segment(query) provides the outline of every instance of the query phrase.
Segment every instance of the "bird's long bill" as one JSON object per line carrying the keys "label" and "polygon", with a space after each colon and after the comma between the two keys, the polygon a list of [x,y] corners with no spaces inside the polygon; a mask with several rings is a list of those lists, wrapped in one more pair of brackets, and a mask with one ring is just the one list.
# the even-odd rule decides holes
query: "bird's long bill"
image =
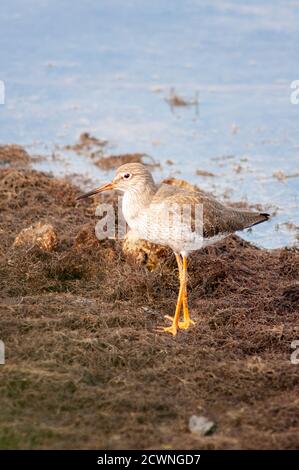
{"label": "bird's long bill", "polygon": [[82,198],[87,198],[96,194],[109,190],[114,189],[114,183],[112,182],[105,184],[78,197],[77,200],[84,199]]}

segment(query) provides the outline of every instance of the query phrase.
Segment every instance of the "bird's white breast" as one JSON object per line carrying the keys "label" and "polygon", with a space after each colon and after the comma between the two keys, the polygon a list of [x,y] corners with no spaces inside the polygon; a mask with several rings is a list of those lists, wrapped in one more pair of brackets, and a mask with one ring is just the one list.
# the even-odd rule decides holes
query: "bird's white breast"
{"label": "bird's white breast", "polygon": [[136,222],[136,218],[138,218],[138,207],[136,207],[135,195],[128,191],[124,193],[122,200],[122,209],[123,215],[127,223],[132,230],[133,228],[132,224],[134,226]]}

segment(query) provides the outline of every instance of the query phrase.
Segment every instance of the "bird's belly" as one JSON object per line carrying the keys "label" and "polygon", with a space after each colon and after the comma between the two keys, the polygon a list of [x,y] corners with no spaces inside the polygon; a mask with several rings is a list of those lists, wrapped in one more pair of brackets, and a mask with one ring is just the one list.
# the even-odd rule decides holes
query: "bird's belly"
{"label": "bird's belly", "polygon": [[152,243],[168,246],[176,252],[187,251],[185,252],[195,251],[215,243],[226,237],[226,234],[222,234],[209,238],[203,237],[202,233],[199,233],[190,229],[190,227],[183,224],[179,224],[175,226],[168,227],[164,225],[159,220],[155,221],[153,220],[149,223],[147,217],[137,217],[139,218],[129,220],[128,223],[129,227],[133,230],[140,239],[146,240]]}

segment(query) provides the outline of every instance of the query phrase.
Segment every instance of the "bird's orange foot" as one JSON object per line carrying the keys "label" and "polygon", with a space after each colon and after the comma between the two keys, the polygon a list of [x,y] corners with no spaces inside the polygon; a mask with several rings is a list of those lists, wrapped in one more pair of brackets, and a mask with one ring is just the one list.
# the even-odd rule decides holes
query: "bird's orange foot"
{"label": "bird's orange foot", "polygon": [[192,325],[195,325],[196,324],[193,320],[189,319],[191,320],[185,320],[181,322],[180,321],[178,325],[180,329],[185,329],[185,330],[189,328],[191,324]]}
{"label": "bird's orange foot", "polygon": [[157,326],[155,331],[160,333],[165,332],[170,333],[174,336],[176,336],[177,332],[177,329],[175,325],[171,325],[170,327]]}
{"label": "bird's orange foot", "polygon": [[[183,329],[188,329],[190,325],[195,325],[195,322],[193,320],[189,319],[188,320],[180,321],[178,323],[178,328]],[[164,317],[169,320],[173,322],[173,317],[169,316],[170,315],[165,315]]]}

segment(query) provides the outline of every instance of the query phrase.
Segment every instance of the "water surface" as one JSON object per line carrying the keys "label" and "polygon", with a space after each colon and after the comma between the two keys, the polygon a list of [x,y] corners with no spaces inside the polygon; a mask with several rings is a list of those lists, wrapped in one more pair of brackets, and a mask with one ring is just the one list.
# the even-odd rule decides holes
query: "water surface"
{"label": "water surface", "polygon": [[[244,200],[253,204],[260,203],[264,209],[276,214],[272,221],[244,234],[245,238],[265,247],[275,247],[294,244],[296,240],[294,225],[298,225],[298,176],[279,180],[273,174],[295,175],[299,170],[299,106],[290,103],[291,81],[298,79],[299,2],[274,1],[213,1],[103,0],[72,1],[68,0],[3,0],[0,5],[1,28],[0,33],[1,66],[0,77],[6,84],[6,102],[0,109],[0,143],[12,142],[25,145],[34,153],[51,154],[57,144],[74,143],[84,131],[108,140],[107,153],[144,152],[161,162],[162,168],[155,171],[156,178],[171,175],[187,179],[220,197],[227,196],[233,201]],[[67,165],[58,160],[49,159],[38,164],[36,168],[51,171],[58,175],[77,173],[88,176],[93,184],[107,180],[111,175],[96,168],[84,157],[65,154]],[[199,105],[171,109],[166,100],[172,88],[187,101],[199,94]],[[205,170],[214,173],[214,177],[196,176],[196,170]]]}

